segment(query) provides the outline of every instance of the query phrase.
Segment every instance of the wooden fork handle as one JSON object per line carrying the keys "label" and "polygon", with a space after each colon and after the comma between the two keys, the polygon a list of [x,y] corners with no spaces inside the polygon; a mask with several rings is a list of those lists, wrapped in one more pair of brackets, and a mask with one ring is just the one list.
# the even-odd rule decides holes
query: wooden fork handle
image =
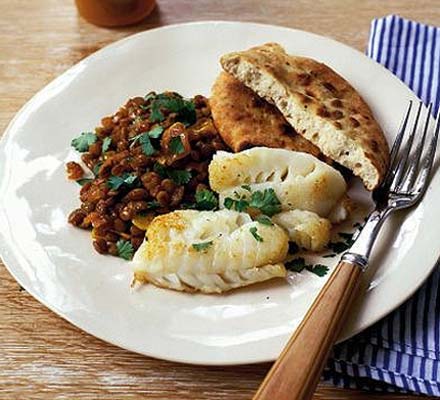
{"label": "wooden fork handle", "polygon": [[355,297],[360,279],[361,269],[358,265],[341,261],[319,294],[300,325],[291,338],[278,359],[274,364],[254,397],[254,400],[306,400],[311,398],[319,380],[322,371],[330,351],[336,340],[348,311]]}

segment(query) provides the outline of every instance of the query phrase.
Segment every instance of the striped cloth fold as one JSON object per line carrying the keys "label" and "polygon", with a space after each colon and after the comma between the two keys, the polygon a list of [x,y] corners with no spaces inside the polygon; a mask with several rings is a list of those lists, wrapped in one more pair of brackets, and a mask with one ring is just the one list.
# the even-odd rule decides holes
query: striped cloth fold
{"label": "striped cloth fold", "polygon": [[[440,396],[440,263],[425,283],[412,298],[382,320],[362,333],[335,347],[323,375],[324,381],[343,387],[388,392],[413,392],[436,396]],[[440,28],[430,26],[407,20],[395,15],[372,20],[367,55],[390,70],[411,88],[425,103],[432,102],[434,106],[434,112],[438,112],[440,100]]]}

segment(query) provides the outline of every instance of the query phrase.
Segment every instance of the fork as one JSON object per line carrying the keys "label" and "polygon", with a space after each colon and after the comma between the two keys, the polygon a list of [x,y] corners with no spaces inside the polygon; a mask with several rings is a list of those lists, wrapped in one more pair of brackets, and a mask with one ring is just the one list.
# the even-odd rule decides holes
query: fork
{"label": "fork", "polygon": [[[414,118],[413,103],[410,101],[391,151],[389,168],[381,186],[372,193],[376,206],[369,216],[363,228],[358,230],[354,236],[354,242],[350,250],[343,254],[339,263],[307,313],[303,320],[270,370],[255,396],[253,400],[305,400],[311,398],[316,387],[321,373],[330,351],[338,336],[351,305],[356,297],[361,295],[358,289],[361,274],[366,270],[371,250],[379,231],[387,217],[394,211],[411,207],[418,203],[428,187],[430,175],[434,162],[440,127],[440,109],[437,115],[433,129],[430,130],[432,103],[425,112],[425,117],[421,119],[423,106],[422,102],[419,103]],[[433,130],[431,138],[426,146],[428,133]],[[417,134],[421,128],[422,133],[419,138]]]}

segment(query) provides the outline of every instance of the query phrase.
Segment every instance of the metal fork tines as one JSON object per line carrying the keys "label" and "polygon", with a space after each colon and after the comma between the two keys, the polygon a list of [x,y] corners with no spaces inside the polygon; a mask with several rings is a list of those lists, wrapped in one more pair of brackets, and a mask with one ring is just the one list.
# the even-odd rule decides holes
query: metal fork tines
{"label": "metal fork tines", "polygon": [[440,109],[434,121],[433,120],[431,103],[425,110],[421,101],[418,105],[417,110],[413,111],[413,102],[410,102],[391,150],[390,159],[390,165],[386,176],[381,186],[373,192],[373,197],[376,202],[376,209],[370,214],[364,227],[357,237],[355,242],[349,252],[342,257],[347,261],[355,262],[365,268],[368,263],[368,259],[375,239],[385,219],[392,211],[413,206],[421,199],[429,184],[429,179],[434,163],[440,128]]}
{"label": "metal fork tines", "polygon": [[[404,196],[405,204],[401,204],[404,208],[416,203],[421,197],[425,191],[428,185],[428,178],[433,167],[438,139],[440,126],[440,111],[437,115],[435,126],[430,130],[434,133],[426,146],[426,138],[431,125],[432,115],[431,117],[432,104],[430,104],[424,114],[424,122],[420,122],[421,118],[423,104],[420,101],[412,126],[412,128],[408,129],[413,104],[410,102],[408,109],[403,121],[402,126],[393,146],[389,171],[387,178],[382,189],[388,190],[395,197]],[[405,137],[408,131],[410,132],[405,144],[402,146]],[[405,202],[410,196],[410,204]]]}

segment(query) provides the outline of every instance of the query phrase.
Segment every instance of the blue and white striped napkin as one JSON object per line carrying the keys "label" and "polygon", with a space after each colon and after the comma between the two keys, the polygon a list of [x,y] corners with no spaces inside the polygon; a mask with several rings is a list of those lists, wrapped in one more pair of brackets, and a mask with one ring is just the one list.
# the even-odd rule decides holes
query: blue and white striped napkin
{"label": "blue and white striped napkin", "polygon": [[[440,396],[440,264],[435,271],[413,297],[396,310],[370,328],[351,339],[335,347],[324,373],[324,380],[343,387],[383,391],[407,391]],[[389,69],[403,81],[425,102],[432,102],[437,113],[440,100],[440,28],[424,25],[393,15],[373,20],[367,52],[369,56]]]}

